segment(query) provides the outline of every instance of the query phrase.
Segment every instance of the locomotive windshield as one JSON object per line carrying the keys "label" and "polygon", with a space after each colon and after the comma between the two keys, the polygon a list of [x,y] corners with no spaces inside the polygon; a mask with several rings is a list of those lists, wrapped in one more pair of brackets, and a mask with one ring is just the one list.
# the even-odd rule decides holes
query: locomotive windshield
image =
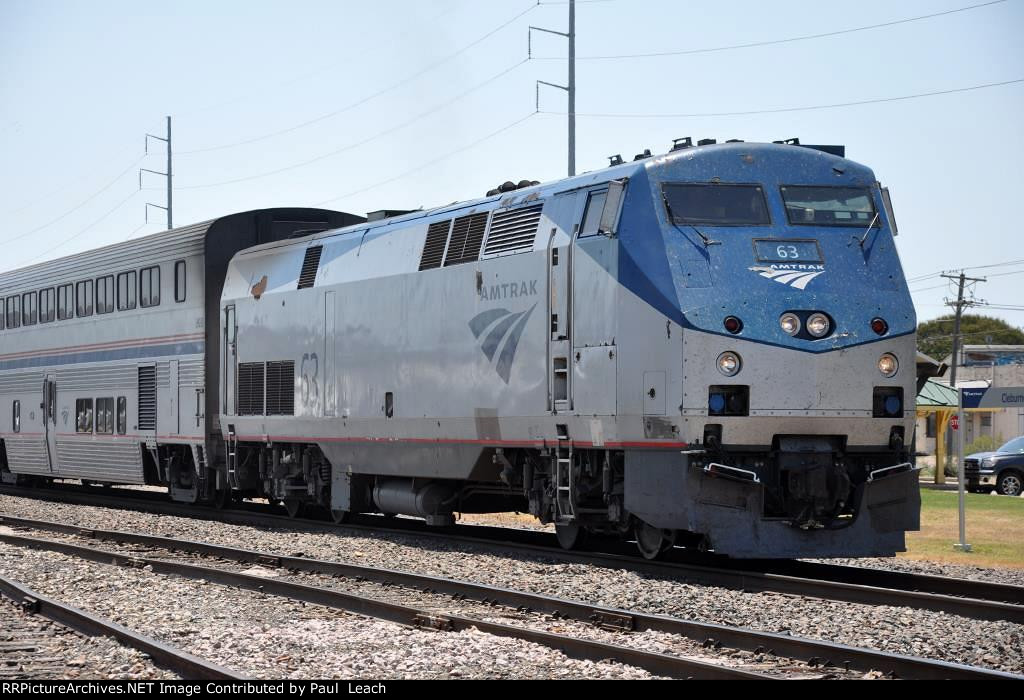
{"label": "locomotive windshield", "polygon": [[870,190],[865,188],[796,186],[783,186],[781,190],[789,222],[795,225],[852,226],[865,227],[875,221],[876,212]]}
{"label": "locomotive windshield", "polygon": [[675,223],[714,225],[769,225],[770,221],[762,187],[755,185],[742,185],[703,183],[699,184],[667,184],[662,188],[670,219]]}

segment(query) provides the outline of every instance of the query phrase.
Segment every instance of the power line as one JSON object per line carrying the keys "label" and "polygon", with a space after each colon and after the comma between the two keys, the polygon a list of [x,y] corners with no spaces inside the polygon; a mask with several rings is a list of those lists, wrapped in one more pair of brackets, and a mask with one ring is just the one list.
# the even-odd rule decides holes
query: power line
{"label": "power line", "polygon": [[948,283],[946,284],[938,285],[921,289],[911,290],[911,294],[915,294],[920,292],[929,291],[942,288],[948,288]]}
{"label": "power line", "polygon": [[350,143],[333,150],[293,164],[257,174],[226,180],[195,185],[179,186],[177,190],[189,190],[209,188],[264,178],[311,164],[353,149],[395,132],[447,107],[489,84],[503,77],[526,63],[528,59],[523,59],[442,103],[422,112],[407,120],[355,142]]}
{"label": "power line", "polygon": [[538,112],[531,112],[525,116],[507,124],[496,130],[462,147],[447,152],[441,156],[416,167],[386,179],[356,190],[351,191],[335,197],[315,203],[314,206],[320,206],[350,197],[390,183],[425,169],[429,167],[475,147],[525,122],[535,116]]}
{"label": "power line", "polygon": [[129,202],[132,198],[139,194],[139,190],[133,190],[130,194],[111,209],[87,226],[76,233],[47,250],[36,256],[22,263],[22,267],[35,261],[48,256],[58,249],[83,235],[109,216]]}
{"label": "power line", "polygon": [[[257,93],[251,90],[226,100],[173,115],[180,118],[215,110],[239,102],[247,101],[253,99],[254,95],[263,96],[267,90],[283,88],[295,84],[335,66],[346,65],[355,59],[364,60],[367,54],[391,47],[392,42],[378,42],[370,52],[361,52],[357,55],[347,55],[340,61],[332,61],[300,75],[275,83],[261,86],[262,90]],[[454,12],[458,8],[454,6],[435,14],[428,22],[433,23]],[[400,41],[411,34],[407,32],[389,38],[394,42]],[[422,31],[418,27],[416,32]]]}
{"label": "power line", "polygon": [[64,219],[68,216],[77,211],[106,191],[137,166],[146,156],[145,152],[137,158],[127,167],[122,171],[112,180],[80,203],[53,219],[24,233],[15,236],[0,243],[0,245],[6,245],[25,238],[34,234]]}
{"label": "power line", "polygon": [[[579,56],[577,60],[607,60],[630,59],[687,55],[710,53],[769,46],[837,36],[914,22],[973,10],[1003,3],[1008,0],[992,0],[992,1],[946,11],[875,24],[821,33],[770,40],[697,49],[624,54]],[[559,57],[538,57],[538,60],[560,60]]]}
{"label": "power line", "polygon": [[254,137],[220,145],[178,152],[179,156],[191,155],[216,151],[251,144],[298,130],[352,110],[396,89],[412,82],[427,73],[456,58],[514,22],[536,8],[534,4],[452,53],[420,70],[369,95],[338,109],[289,127]]}
{"label": "power line", "polygon": [[[951,89],[893,97],[871,99],[858,101],[819,105],[729,112],[699,113],[632,114],[628,113],[583,113],[577,112],[577,116],[600,118],[695,118],[741,116],[818,110],[910,100],[920,98],[966,92],[1021,83],[1024,83],[1024,78]],[[541,111],[541,114],[564,116],[564,112]]]}

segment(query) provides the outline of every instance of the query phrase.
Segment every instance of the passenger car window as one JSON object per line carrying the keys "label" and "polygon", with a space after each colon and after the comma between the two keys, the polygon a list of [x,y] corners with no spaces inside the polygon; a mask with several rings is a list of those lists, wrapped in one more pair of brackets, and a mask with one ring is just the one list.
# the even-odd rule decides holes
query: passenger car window
{"label": "passenger car window", "polygon": [[119,273],[117,277],[117,303],[119,311],[131,310],[136,308],[136,271],[128,271],[130,272]]}
{"label": "passenger car window", "polygon": [[96,428],[95,432],[98,434],[113,434],[114,428],[114,416],[113,412],[114,406],[114,399],[111,397],[107,398],[96,398]]}
{"label": "passenger car window", "polygon": [[74,309],[73,296],[73,288],[71,284],[62,285],[57,288],[57,320],[66,320],[72,318]]}
{"label": "passenger car window", "polygon": [[175,302],[184,302],[186,298],[186,262],[182,260],[175,263]]}
{"label": "passenger car window", "polygon": [[93,401],[90,397],[89,399],[76,399],[76,432],[81,433],[91,433],[93,430]]}
{"label": "passenger car window", "polygon": [[93,315],[93,284],[91,280],[76,283],[76,317],[87,317]]}
{"label": "passenger car window", "polygon": [[20,295],[14,295],[6,299],[6,324],[9,330],[20,327],[21,315],[21,302]]}
{"label": "passenger car window", "polygon": [[55,320],[55,292],[54,288],[39,290],[39,319],[40,323],[48,323]]}
{"label": "passenger car window", "polygon": [[112,275],[99,278],[96,281],[96,314],[105,314],[113,312],[114,308],[114,278]]}
{"label": "passenger car window", "polygon": [[160,268],[156,266],[141,269],[139,279],[140,283],[139,298],[139,305],[144,308],[160,305]]}
{"label": "passenger car window", "polygon": [[37,322],[37,292],[29,292],[22,295],[22,324],[25,326],[35,325]]}

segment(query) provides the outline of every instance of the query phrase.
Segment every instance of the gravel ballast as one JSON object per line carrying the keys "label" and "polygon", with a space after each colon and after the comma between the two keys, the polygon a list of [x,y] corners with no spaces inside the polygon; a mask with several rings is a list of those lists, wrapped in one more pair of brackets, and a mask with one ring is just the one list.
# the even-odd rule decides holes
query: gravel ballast
{"label": "gravel ballast", "polygon": [[[886,606],[873,606],[812,599],[776,593],[752,593],[692,584],[594,565],[570,564],[542,557],[513,554],[502,556],[477,550],[471,545],[443,542],[414,535],[377,534],[341,529],[335,534],[276,531],[121,510],[41,502],[10,496],[0,496],[0,511],[24,517],[44,518],[99,529],[133,530],[155,535],[187,538],[293,556],[298,555],[421,572],[640,611],[672,615],[683,618],[816,638],[840,643],[987,667],[1017,673],[1024,672],[1024,626],[1005,622],[980,621],[941,613]],[[986,579],[1020,584],[997,575]]]}
{"label": "gravel ballast", "polygon": [[453,634],[422,631],[332,609],[212,584],[88,562],[57,553],[33,550],[0,543],[0,559],[6,572],[39,591],[98,614],[195,655],[254,678],[286,679],[320,678],[341,679],[357,677],[392,679],[467,678],[483,679],[550,678],[650,679],[648,672],[616,663],[579,661],[542,646],[518,640],[496,637],[473,630]]}

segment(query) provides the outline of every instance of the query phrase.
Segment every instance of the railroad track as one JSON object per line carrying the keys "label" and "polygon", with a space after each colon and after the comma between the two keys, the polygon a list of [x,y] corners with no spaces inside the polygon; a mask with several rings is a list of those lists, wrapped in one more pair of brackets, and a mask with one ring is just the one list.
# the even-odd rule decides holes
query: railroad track
{"label": "railroad track", "polygon": [[136,556],[61,541],[0,533],[0,543],[54,552],[101,564],[128,567],[152,574],[172,575],[255,591],[265,594],[346,611],[400,624],[441,632],[459,632],[474,629],[491,635],[518,639],[555,649],[572,658],[596,661],[613,661],[646,670],[655,675],[677,678],[720,679],[769,679],[773,677],[761,673],[589,639],[454,614],[438,614],[428,607],[417,607],[335,589],[179,561]]}
{"label": "railroad track", "polygon": [[[667,616],[624,610],[434,576],[333,561],[286,556],[207,543],[128,532],[89,529],[48,521],[3,517],[2,522],[8,526],[63,534],[73,540],[61,542],[0,533],[0,541],[56,551],[109,564],[150,568],[155,572],[182,575],[337,607],[402,623],[454,631],[474,626],[484,632],[517,637],[557,648],[571,656],[596,660],[608,658],[673,677],[763,677],[755,673],[703,663],[686,662],[676,657],[639,651],[625,646],[557,635],[483,621],[494,614],[516,617],[542,613],[553,618],[591,625],[619,635],[650,631],[686,638],[708,649],[727,648],[799,661],[826,674],[837,675],[878,671],[892,677],[922,679],[1004,679],[1020,677],[997,671],[728,626],[687,621]],[[168,561],[166,556],[180,554],[215,558],[231,563],[254,564],[296,574],[300,572],[371,584],[377,598],[281,580],[178,561]],[[450,614],[451,601],[437,603],[439,597],[476,602],[474,618]],[[147,549],[148,557],[139,556],[137,549],[128,553],[97,550],[95,542]],[[432,605],[423,608],[423,597],[435,599]],[[394,604],[396,599],[408,600],[415,606]],[[486,606],[502,606],[506,611],[493,611]]]}
{"label": "railroad track", "polygon": [[253,503],[249,509],[215,510],[164,501],[161,494],[120,489],[98,493],[79,488],[37,489],[1,486],[0,493],[89,505],[140,509],[145,511],[259,527],[285,528],[319,532],[336,532],[340,529],[406,535],[462,543],[500,555],[514,553],[638,572],[647,575],[753,592],[775,592],[858,604],[900,606],[941,612],[984,620],[1001,620],[1024,624],[1024,587],[960,579],[800,561],[751,561],[701,558],[677,549],[667,561],[646,561],[635,556],[615,553],[619,543],[610,543],[612,551],[566,552],[552,543],[554,538],[547,533],[481,526],[459,526],[439,532],[416,521],[367,516],[354,523],[335,525],[317,520],[293,518],[273,513],[271,507]]}
{"label": "railroad track", "polygon": [[[243,676],[136,632],[104,618],[41,595],[20,583],[7,578],[0,578],[0,594],[30,616],[40,616],[86,636],[104,636],[111,637],[126,646],[146,654],[158,665],[189,679],[212,680],[243,680]],[[0,676],[6,678],[58,677],[67,660],[41,657],[34,654],[42,645],[43,627],[30,618],[24,619],[5,616],[2,626],[5,634],[13,638],[0,645],[5,666],[10,661],[15,668],[8,667]],[[7,676],[7,671],[15,675]]]}

